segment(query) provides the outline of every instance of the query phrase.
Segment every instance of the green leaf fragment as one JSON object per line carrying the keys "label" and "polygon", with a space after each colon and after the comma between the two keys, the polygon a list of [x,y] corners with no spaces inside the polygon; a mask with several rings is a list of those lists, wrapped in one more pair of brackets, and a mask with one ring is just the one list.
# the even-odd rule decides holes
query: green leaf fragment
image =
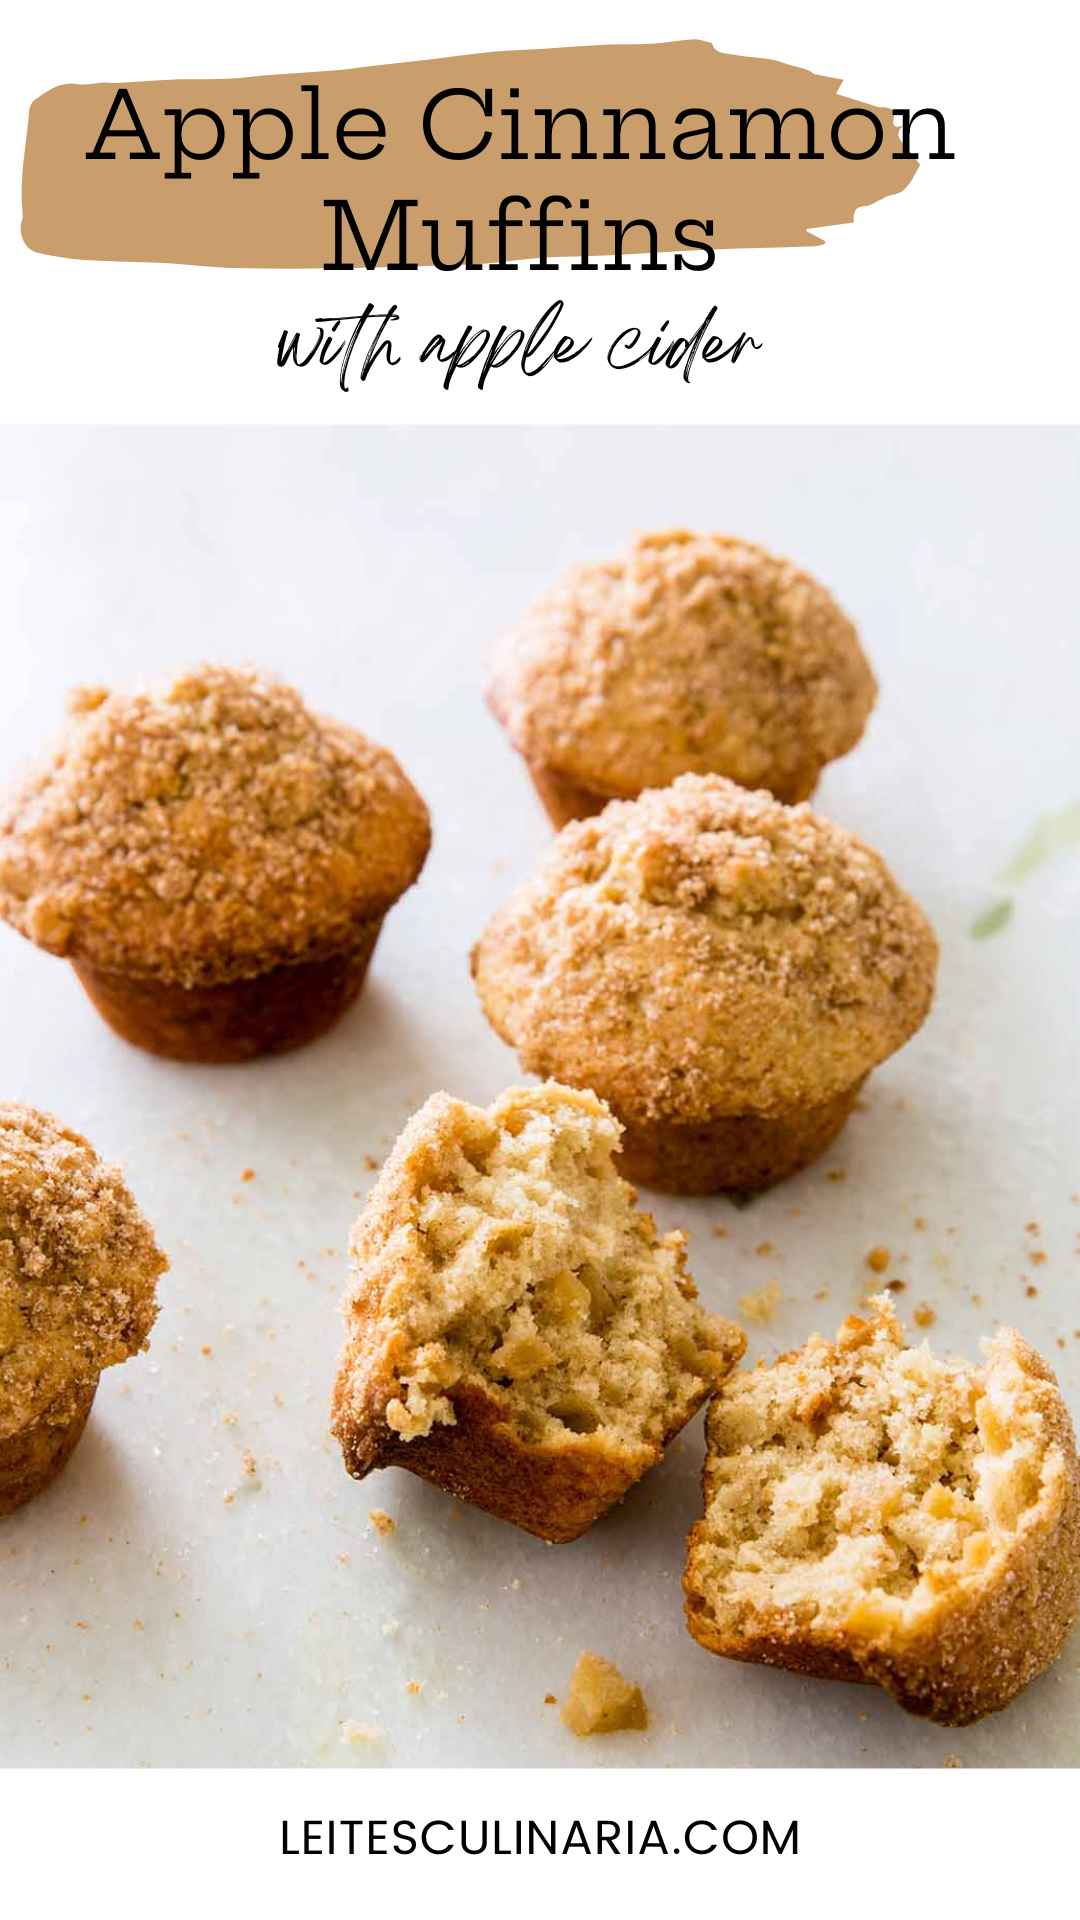
{"label": "green leaf fragment", "polygon": [[987,938],[1001,931],[1008,923],[1012,917],[1015,905],[1011,898],[1003,898],[994,902],[977,917],[970,927],[971,938],[980,939]]}
{"label": "green leaf fragment", "polygon": [[1025,840],[999,877],[1001,886],[1015,886],[1035,872],[1045,861],[1064,851],[1080,846],[1080,801],[1055,813],[1045,814],[1038,819]]}

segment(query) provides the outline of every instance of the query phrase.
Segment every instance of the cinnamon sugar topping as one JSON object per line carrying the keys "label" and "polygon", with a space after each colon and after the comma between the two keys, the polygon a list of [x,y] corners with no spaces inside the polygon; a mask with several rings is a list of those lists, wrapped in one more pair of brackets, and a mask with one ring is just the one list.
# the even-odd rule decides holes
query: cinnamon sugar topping
{"label": "cinnamon sugar topping", "polygon": [[823,764],[856,745],[874,702],[877,687],[850,621],[820,584],[793,564],[739,538],[670,531],[639,536],[616,562],[577,568],[536,605],[496,653],[490,701],[519,750],[530,760],[612,796],[629,796],[688,771],[722,773],[749,787],[764,786],[791,801],[810,794]]}
{"label": "cinnamon sugar topping", "polygon": [[879,855],[805,805],[790,807],[717,776],[684,775],[665,790],[645,792],[636,802],[611,802],[598,817],[570,825],[558,835],[539,873],[491,921],[472,957],[486,1014],[529,1070],[592,1087],[620,1110],[697,1122],[724,1113],[769,1113],[830,1100],[898,1047],[921,1024],[931,1000],[937,943],[919,908],[900,890]]}
{"label": "cinnamon sugar topping", "polygon": [[313,958],[349,945],[358,922],[380,916],[416,878],[430,843],[427,809],[392,756],[351,728],[314,716],[294,690],[256,671],[204,666],[152,691],[127,694],[84,688],[71,698],[68,730],[47,765],[29,778],[0,812],[0,912],[39,946],[125,974],[160,978],[191,986],[247,977],[281,963]]}
{"label": "cinnamon sugar topping", "polygon": [[0,1103],[0,1439],[12,1435],[46,1412],[56,1421],[104,1367],[123,1361],[145,1346],[156,1315],[155,1282],[168,1265],[117,1168],[103,1163],[86,1140],[44,1113],[13,1103]]}

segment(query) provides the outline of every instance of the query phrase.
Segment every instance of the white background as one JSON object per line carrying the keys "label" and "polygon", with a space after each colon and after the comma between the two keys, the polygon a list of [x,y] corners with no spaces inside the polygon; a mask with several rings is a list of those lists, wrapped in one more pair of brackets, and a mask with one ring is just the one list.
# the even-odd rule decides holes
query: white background
{"label": "white background", "polygon": [[[679,0],[663,9],[622,0],[583,5],[556,0],[532,14],[465,0],[454,6],[359,7],[334,0],[307,9],[287,0],[187,0],[182,8],[132,0],[91,8],[68,1],[19,13],[19,52],[0,76],[0,265],[12,327],[0,368],[0,418],[61,421],[446,420],[1050,421],[1077,418],[1078,381],[1074,343],[1076,13],[1052,0],[1031,0],[1022,8],[912,0],[899,12],[855,0],[768,0],[752,7]],[[770,57],[839,77],[853,95],[889,105],[939,105],[946,113],[956,161],[924,164],[907,190],[865,210],[814,248],[723,253],[710,274],[324,274],[65,262],[29,254],[19,239],[21,158],[29,99],[58,82],[284,72],[525,45],[702,37],[728,51]],[[444,395],[429,369],[406,365],[343,398],[329,375],[275,371],[278,332],[319,312],[351,311],[362,298],[396,298],[414,346],[436,328],[535,318],[557,290],[565,293],[574,330],[605,338],[631,320],[691,329],[714,301],[724,337],[746,329],[767,343],[764,351],[699,371],[689,388],[669,372],[608,374],[592,356],[532,380],[504,373],[479,401],[468,385]],[[685,168],[695,198],[700,169]]]}
{"label": "white background", "polygon": [[[668,431],[127,432],[54,430],[0,435],[0,625],[14,640],[0,719],[0,779],[52,734],[73,679],[122,684],[204,657],[260,661],[397,751],[432,807],[436,846],[420,883],[390,916],[364,998],[337,1030],[307,1051],[238,1069],[187,1069],[141,1055],[108,1034],[66,966],[0,927],[0,1039],[6,1095],[49,1107],[121,1159],[173,1262],[150,1355],[105,1377],[89,1431],[60,1483],[0,1529],[0,1750],[11,1761],[103,1764],[695,1766],[1056,1765],[1079,1759],[1080,1641],[1007,1712],[960,1733],[915,1722],[878,1693],[723,1663],[698,1649],[684,1629],[679,1584],[685,1531],[699,1509],[700,1419],[621,1508],[577,1544],[553,1550],[395,1471],[351,1483],[326,1430],[347,1231],[373,1173],[409,1114],[437,1087],[485,1102],[519,1075],[513,1054],[487,1029],[467,974],[468,947],[551,837],[522,770],[481,700],[489,643],[565,563],[615,551],[636,524],[731,527],[798,556],[834,588],[858,621],[883,689],[865,744],[825,775],[820,806],[879,846],[938,927],[943,949],[939,1001],[925,1031],[870,1082],[865,1104],[823,1163],[738,1212],[725,1201],[658,1201],[659,1217],[690,1232],[690,1266],[709,1305],[723,1312],[775,1280],[783,1302],[750,1351],[770,1355],[838,1322],[875,1282],[865,1254],[889,1247],[902,1310],[936,1308],[935,1340],[971,1354],[997,1317],[1013,1321],[1050,1357],[1080,1412],[1080,1175],[1076,1155],[1078,854],[1059,856],[1022,889],[1011,928],[985,943],[969,936],[1000,868],[1040,815],[1078,800],[1073,559],[1080,435],[1058,431]],[[614,1658],[643,1687],[654,1718],[649,1734],[580,1742],[563,1730],[553,1706],[583,1645]],[[374,1746],[342,1745],[348,1719],[379,1727]],[[399,1522],[388,1542],[368,1522],[374,1506]],[[243,1449],[254,1452],[260,1485],[244,1487]]]}

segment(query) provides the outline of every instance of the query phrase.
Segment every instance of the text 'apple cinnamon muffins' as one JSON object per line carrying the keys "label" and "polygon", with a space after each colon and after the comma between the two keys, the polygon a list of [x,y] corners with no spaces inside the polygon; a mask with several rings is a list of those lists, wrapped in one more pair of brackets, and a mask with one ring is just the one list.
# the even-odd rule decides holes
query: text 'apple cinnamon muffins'
{"label": "text 'apple cinnamon muffins'", "polygon": [[0,811],[0,913],[34,943],[71,960],[85,991],[116,1032],[153,1053],[190,1061],[237,1061],[302,1045],[330,1028],[360,991],[386,911],[418,877],[431,842],[427,808],[392,755],[352,728],[311,714],[295,690],[257,671],[205,666],[151,690],[130,694],[85,688],[72,697],[68,728],[50,762],[26,780]]}
{"label": "text 'apple cinnamon muffins'", "polygon": [[685,1584],[688,1625],[696,1640],[715,1653],[822,1677],[877,1682],[911,1713],[961,1726],[1003,1707],[1059,1654],[1080,1602],[1080,1471],[1070,1419],[1051,1370],[1017,1333],[1004,1327],[985,1343],[982,1366],[936,1358],[926,1345],[907,1348],[886,1295],[879,1298],[872,1319],[848,1318],[834,1343],[815,1335],[801,1350],[731,1376],[709,1408],[703,1515],[690,1535]]}
{"label": "text 'apple cinnamon muffins'", "polygon": [[932,930],[874,851],[803,804],[793,808],[716,776],[685,775],[664,790],[646,792],[636,802],[611,802],[599,816],[564,827],[530,882],[493,918],[472,953],[473,976],[488,1019],[529,1071],[597,1091],[623,1123],[622,1163],[630,1179],[674,1192],[749,1191],[767,1186],[814,1160],[840,1131],[867,1074],[918,1030],[931,1003],[938,951]]}
{"label": "text 'apple cinnamon muffins'", "polygon": [[610,798],[630,798],[688,772],[717,773],[791,803],[810,796],[825,764],[854,748],[862,734],[878,691],[853,625],[825,588],[794,564],[740,538],[671,531],[638,536],[625,554],[610,563],[577,567],[536,604],[496,650],[488,690],[488,702],[524,761],[555,826],[596,813]]}
{"label": "text 'apple cinnamon muffins'", "polygon": [[44,1489],[66,1464],[86,1425],[101,1372],[145,1349],[156,1314],[155,1283],[168,1264],[117,1167],[104,1164],[87,1141],[46,1114],[15,1103],[0,1103],[0,1516],[9,1513]]}
{"label": "text 'apple cinnamon muffins'", "polygon": [[738,1328],[703,1311],[685,1266],[683,1236],[661,1236],[613,1165],[619,1125],[595,1095],[551,1084],[509,1090],[485,1110],[438,1093],[409,1121],[369,1197],[351,1237],[353,1280],[345,1301],[347,1343],[333,1392],[332,1425],[350,1473],[360,1479],[376,1467],[401,1466],[548,1541],[566,1542],[580,1535],[640,1479],[738,1359],[746,1343]]}

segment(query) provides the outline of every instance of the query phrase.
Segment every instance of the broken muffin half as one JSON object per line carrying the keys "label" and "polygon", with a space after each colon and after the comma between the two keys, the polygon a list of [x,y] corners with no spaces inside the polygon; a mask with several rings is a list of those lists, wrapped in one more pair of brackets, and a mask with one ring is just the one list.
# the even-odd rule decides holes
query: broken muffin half
{"label": "broken muffin half", "polygon": [[579,1536],[660,1458],[664,1448],[740,1358],[745,1342],[739,1329],[702,1311],[686,1267],[682,1234],[660,1235],[614,1164],[621,1128],[605,1104],[592,1093],[551,1084],[510,1089],[485,1110],[439,1092],[408,1122],[351,1234],[353,1278],[344,1306],[348,1337],[333,1393],[332,1424],[350,1473],[360,1479],[377,1466],[400,1465],[546,1540],[564,1542]]}
{"label": "broken muffin half", "polygon": [[732,1377],[709,1409],[704,1514],[690,1534],[685,1586],[689,1631],[711,1652],[827,1677],[879,1683],[907,1710],[947,1725],[963,1725],[1004,1706],[1058,1655],[1080,1602],[1080,1471],[1070,1419],[1051,1370],[1015,1331],[1003,1329],[985,1343],[982,1367],[936,1358],[925,1345],[907,1348],[886,1296],[880,1296],[871,1319],[848,1318],[834,1343],[814,1335],[801,1350]]}

